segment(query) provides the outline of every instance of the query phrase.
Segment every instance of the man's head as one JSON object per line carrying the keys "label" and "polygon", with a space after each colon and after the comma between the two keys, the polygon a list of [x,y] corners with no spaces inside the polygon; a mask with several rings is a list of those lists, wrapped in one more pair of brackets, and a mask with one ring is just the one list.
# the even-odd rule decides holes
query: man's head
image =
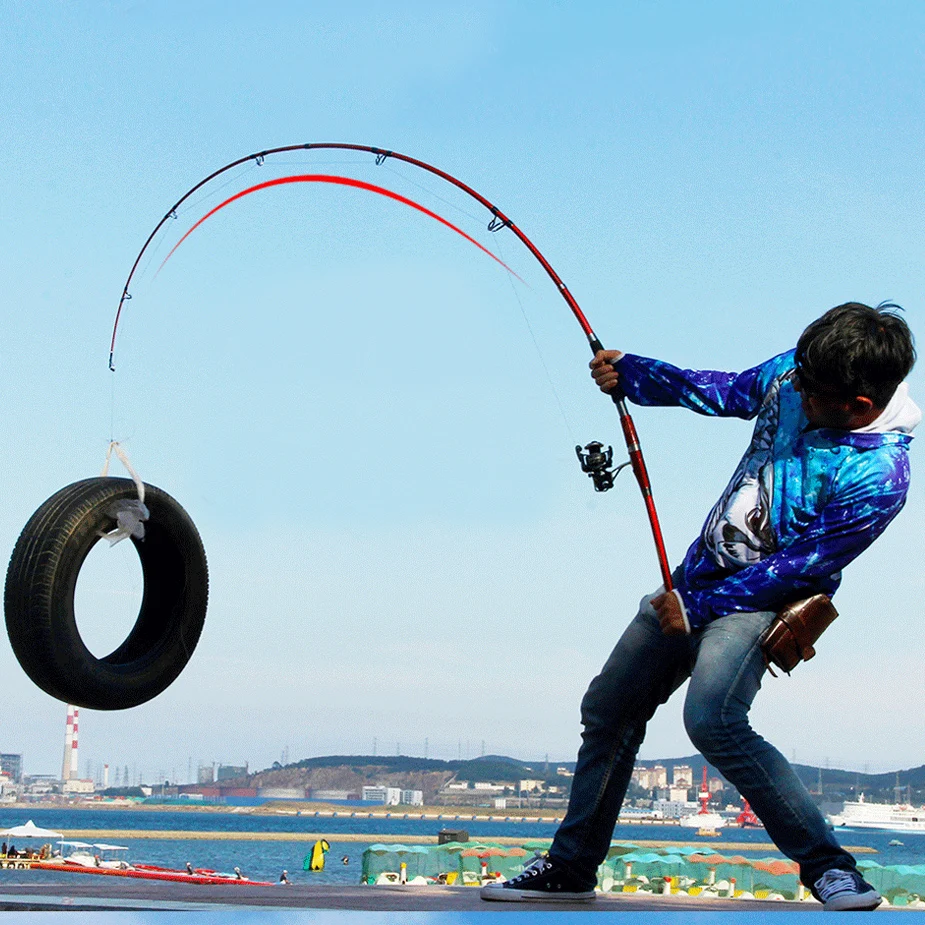
{"label": "man's head", "polygon": [[916,356],[913,337],[904,319],[898,313],[900,307],[892,303],[882,303],[875,308],[859,303],[846,303],[830,310],[806,328],[797,343],[795,384],[802,396],[804,412],[814,426],[853,429],[871,422],[885,408],[897,387],[906,377],[914,364]]}

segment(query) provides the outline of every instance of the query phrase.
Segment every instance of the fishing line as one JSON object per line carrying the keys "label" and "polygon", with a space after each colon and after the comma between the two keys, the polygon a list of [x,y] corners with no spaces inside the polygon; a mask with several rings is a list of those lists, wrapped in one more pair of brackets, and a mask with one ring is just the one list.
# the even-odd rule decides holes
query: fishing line
{"label": "fishing line", "polygon": [[[523,302],[517,289],[509,277],[509,283],[520,310],[521,315],[529,333],[547,381],[564,423],[571,442],[578,442],[562,401],[527,313]],[[499,235],[496,246],[499,253],[503,255],[503,246]]]}
{"label": "fishing line", "polygon": [[188,229],[175,245],[161,264],[155,276],[160,272],[176,251],[193,232],[217,212],[247,195],[277,186],[299,183],[322,183],[350,187],[375,193],[410,207],[434,219],[463,237],[505,269],[523,282],[521,277],[487,248],[466,232],[426,207],[406,197],[385,188],[356,179],[336,175],[314,174],[303,174],[272,179],[240,191],[213,208]]}
{"label": "fishing line", "polygon": [[[219,193],[230,185],[242,182],[242,178],[247,174],[257,169],[259,165],[254,163],[244,166],[241,172],[230,177],[218,185],[214,191],[203,192],[198,198],[192,199],[188,205],[180,209],[173,210],[172,217],[176,220],[192,211],[198,211],[202,205],[217,198]],[[167,234],[163,234],[158,236],[152,253],[141,270],[142,279],[155,257],[165,244],[168,236]]]}
{"label": "fishing line", "polygon": [[443,197],[423,184],[413,180],[391,166],[384,164],[380,169],[384,169],[403,180],[405,182],[427,193],[439,201],[476,222],[481,224],[481,218],[473,213]]}
{"label": "fishing line", "polygon": [[109,429],[110,437],[110,445],[115,441],[114,433],[115,405],[115,376],[110,376],[110,425]]}
{"label": "fishing line", "polygon": [[[182,208],[174,208],[169,215],[175,220],[193,210],[197,210],[204,203],[216,198],[221,190],[232,184],[240,182],[244,175],[256,169],[258,165],[253,163],[243,167],[243,169],[218,185],[214,190],[204,191],[202,195],[195,199],[191,199],[190,204]],[[139,266],[138,273],[139,280],[143,280],[155,258],[165,245],[169,236],[165,229],[163,234],[158,234],[156,240],[152,242],[153,248],[144,263]]]}
{"label": "fishing line", "polygon": [[[265,167],[265,163],[253,161],[245,165],[241,165],[242,169],[217,185],[214,189],[204,190],[199,197],[191,198],[187,205],[171,210],[172,218],[177,219],[192,211],[197,211],[204,204],[217,198],[220,192],[229,186],[241,182],[244,176],[258,169]],[[307,158],[275,160],[273,166],[278,174],[282,169],[292,166],[300,166],[310,163],[326,165],[365,167],[365,163],[358,159],[337,159],[311,160]],[[155,259],[165,246],[168,236],[166,232],[157,236],[157,240],[152,242],[153,246],[144,263],[138,267],[138,280],[143,280]]]}
{"label": "fishing line", "polygon": [[[603,346],[571,292],[545,257],[521,229],[489,200],[455,176],[427,162],[395,151],[372,146],[338,142],[300,143],[273,148],[239,158],[212,172],[184,194],[154,228],[137,256],[125,282],[114,321],[109,350],[109,369],[115,372],[114,357],[119,321],[126,301],[131,298],[129,289],[134,274],[149,244],[175,211],[196,192],[221,174],[249,161],[261,166],[268,155],[324,150],[364,152],[374,155],[376,166],[381,166],[386,160],[393,159],[419,168],[446,181],[481,204],[492,215],[487,230],[494,232],[508,227],[540,264],[566,303],[582,330],[593,353],[603,350]],[[665,588],[669,590],[673,587],[672,578],[649,479],[635,426],[626,403],[626,396],[618,384],[610,393],[618,413],[632,468],[644,500]],[[515,273],[503,261],[469,235],[432,211],[398,194],[371,184],[342,177],[326,176],[323,181],[366,189],[404,203],[434,218],[469,240],[510,272]],[[189,230],[168,255],[161,267],[184,239],[210,215],[249,192],[287,182],[308,182],[308,177],[289,177],[258,185],[236,195],[212,210]],[[583,470],[590,472],[585,466],[590,459],[582,461]],[[312,180],[321,181],[315,175]]]}
{"label": "fishing line", "polygon": [[223,189],[230,185],[240,181],[244,175],[259,169],[260,165],[253,163],[243,167],[240,173],[234,175],[218,185],[214,191],[205,192],[198,198],[192,199],[188,205],[176,211],[177,216],[184,215],[189,212],[212,199],[217,198],[218,193]]}

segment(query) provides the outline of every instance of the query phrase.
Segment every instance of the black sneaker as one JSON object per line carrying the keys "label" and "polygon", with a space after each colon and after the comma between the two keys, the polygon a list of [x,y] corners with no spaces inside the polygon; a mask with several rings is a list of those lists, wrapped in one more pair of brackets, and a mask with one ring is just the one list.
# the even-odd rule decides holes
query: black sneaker
{"label": "black sneaker", "polygon": [[595,897],[595,889],[586,889],[577,882],[574,877],[557,864],[546,857],[537,857],[521,874],[507,881],[490,883],[481,888],[480,895],[483,900],[497,901],[580,902],[594,901]]}
{"label": "black sneaker", "polygon": [[881,895],[856,872],[839,869],[829,869],[814,883],[814,893],[823,904],[825,911],[873,910],[883,901]]}

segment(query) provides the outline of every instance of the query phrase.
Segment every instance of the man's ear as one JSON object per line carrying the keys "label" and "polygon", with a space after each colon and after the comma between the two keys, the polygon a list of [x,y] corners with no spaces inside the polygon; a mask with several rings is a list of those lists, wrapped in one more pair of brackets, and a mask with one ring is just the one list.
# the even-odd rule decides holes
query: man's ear
{"label": "man's ear", "polygon": [[[852,414],[863,416],[870,414],[876,408],[873,400],[865,396],[857,396],[849,402],[849,408]],[[878,412],[883,410],[877,408]]]}
{"label": "man's ear", "polygon": [[852,419],[848,429],[854,429],[871,424],[874,421],[882,414],[884,409],[877,406],[873,400],[865,396],[857,396],[848,402],[849,414]]}

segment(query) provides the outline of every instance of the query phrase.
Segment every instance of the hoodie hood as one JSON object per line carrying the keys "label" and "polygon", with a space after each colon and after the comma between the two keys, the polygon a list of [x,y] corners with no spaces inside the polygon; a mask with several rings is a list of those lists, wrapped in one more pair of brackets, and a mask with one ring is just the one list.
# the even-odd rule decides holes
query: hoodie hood
{"label": "hoodie hood", "polygon": [[859,434],[867,433],[876,434],[894,433],[911,434],[915,427],[921,422],[922,412],[909,396],[908,382],[903,382],[897,388],[888,404],[881,414],[870,424],[852,431],[852,433]]}

